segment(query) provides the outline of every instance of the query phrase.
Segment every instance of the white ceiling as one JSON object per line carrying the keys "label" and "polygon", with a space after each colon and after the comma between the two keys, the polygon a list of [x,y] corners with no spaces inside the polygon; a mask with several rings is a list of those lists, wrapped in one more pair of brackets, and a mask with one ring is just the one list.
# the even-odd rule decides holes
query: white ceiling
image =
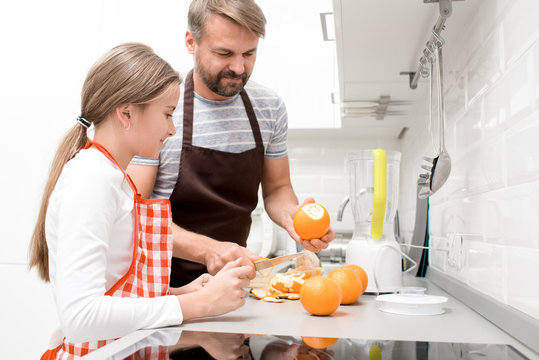
{"label": "white ceiling", "polygon": [[[399,74],[403,72],[415,72],[418,66],[418,62],[432,29],[439,17],[439,3],[425,3],[421,0],[333,0],[337,43],[340,100],[344,102],[376,100],[383,95],[389,95],[392,100],[410,100],[414,105],[388,107],[394,110],[404,110],[409,115],[401,116],[386,116],[384,120],[376,120],[372,117],[368,118],[343,117],[343,127],[347,134],[351,131],[359,136],[371,136],[393,138],[397,137],[403,127],[412,127],[417,104],[422,104],[427,92],[425,80],[421,80],[416,90],[409,89],[409,76]],[[446,30],[442,31],[442,36],[448,36],[451,32],[466,25],[476,11],[479,1],[475,0],[453,1],[453,14],[446,20]]]}

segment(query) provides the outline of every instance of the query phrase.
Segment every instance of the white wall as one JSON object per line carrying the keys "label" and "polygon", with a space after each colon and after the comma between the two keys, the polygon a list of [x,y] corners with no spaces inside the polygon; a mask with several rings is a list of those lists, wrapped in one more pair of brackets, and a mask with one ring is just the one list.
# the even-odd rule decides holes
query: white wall
{"label": "white wall", "polygon": [[[446,252],[430,252],[430,265],[495,299],[539,319],[539,194],[539,21],[539,2],[535,0],[475,0],[483,3],[466,28],[457,29],[451,28],[451,18],[446,22],[447,30],[442,33],[447,41],[443,49],[445,57],[447,116],[447,147],[453,163],[452,173],[447,183],[430,201],[430,232],[432,245],[439,248],[448,248],[448,239],[461,234],[464,241],[464,256],[462,269],[448,264]],[[419,174],[422,155],[433,155],[427,130],[426,102],[423,114],[404,140],[402,172]],[[405,178],[401,186],[401,214],[404,221],[403,229],[409,239],[413,228],[415,197],[407,190],[414,188],[417,176]],[[424,81],[419,86],[428,87]]]}
{"label": "white wall", "polygon": [[[75,118],[80,112],[80,93],[85,76],[90,67],[104,51],[121,42],[135,41],[148,43],[177,69],[185,70],[192,62],[185,50],[183,35],[185,29],[187,1],[162,1],[149,8],[143,7],[144,1],[120,1],[80,2],[54,0],[54,1],[9,2],[0,12],[0,29],[3,41],[3,47],[0,71],[0,119],[0,149],[4,155],[3,174],[0,178],[0,186],[4,191],[4,202],[12,206],[0,206],[0,241],[10,250],[0,252],[0,263],[25,263],[27,249],[48,169],[59,141],[66,131],[75,124]],[[178,13],[178,19],[170,18],[170,13]],[[156,37],[156,27],[164,37]]]}
{"label": "white wall", "polygon": [[189,1],[160,0],[147,7],[148,2],[139,0],[90,1],[51,0],[47,1],[4,1],[0,13],[0,32],[2,36],[2,55],[0,59],[0,152],[4,155],[0,183],[3,204],[0,209],[0,285],[2,292],[0,299],[0,336],[7,352],[4,358],[38,358],[44,350],[52,331],[57,325],[56,312],[49,286],[40,281],[34,271],[27,272],[27,251],[49,166],[60,139],[74,123],[80,112],[80,92],[86,74],[90,67],[104,51],[119,43],[130,41],[147,43],[178,70],[184,71],[190,68],[192,61],[186,51],[183,40]]}

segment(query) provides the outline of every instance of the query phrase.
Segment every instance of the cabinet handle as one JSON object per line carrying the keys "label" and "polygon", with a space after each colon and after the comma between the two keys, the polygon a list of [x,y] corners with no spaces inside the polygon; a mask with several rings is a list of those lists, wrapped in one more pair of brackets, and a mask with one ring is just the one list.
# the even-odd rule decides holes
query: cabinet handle
{"label": "cabinet handle", "polygon": [[320,13],[320,17],[322,29],[323,40],[326,41],[335,41],[335,38],[329,38],[328,34],[327,19],[328,15],[334,16],[332,12],[323,12],[325,13]]}

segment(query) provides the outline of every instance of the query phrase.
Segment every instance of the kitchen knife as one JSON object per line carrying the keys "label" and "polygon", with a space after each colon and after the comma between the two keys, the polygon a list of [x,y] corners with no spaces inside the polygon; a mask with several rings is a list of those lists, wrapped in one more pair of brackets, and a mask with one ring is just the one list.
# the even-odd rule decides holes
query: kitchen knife
{"label": "kitchen knife", "polygon": [[291,254],[274,258],[270,259],[266,259],[258,261],[257,260],[254,264],[256,271],[257,271],[273,267],[277,265],[295,258],[303,254],[302,252],[299,253]]}

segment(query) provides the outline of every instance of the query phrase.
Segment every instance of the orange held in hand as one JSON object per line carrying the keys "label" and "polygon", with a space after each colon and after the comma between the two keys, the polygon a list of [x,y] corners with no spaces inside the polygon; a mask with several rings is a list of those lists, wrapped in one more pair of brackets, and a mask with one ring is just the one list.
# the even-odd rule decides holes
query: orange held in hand
{"label": "orange held in hand", "polygon": [[316,276],[308,279],[301,288],[300,293],[300,301],[305,310],[314,315],[318,315],[323,316],[332,314],[340,305],[342,297],[342,293],[340,287],[336,281],[327,277]]}
{"label": "orange held in hand", "polygon": [[341,267],[334,270],[329,273],[328,277],[336,281],[339,285],[341,289],[342,293],[342,297],[341,304],[352,304],[357,301],[363,292],[363,286],[359,277],[357,273],[353,269]]}
{"label": "orange held in hand", "polygon": [[359,276],[361,280],[363,286],[363,290],[362,292],[363,294],[366,290],[368,285],[368,277],[366,272],[363,268],[358,265],[354,264],[348,264],[341,267],[346,268],[350,268],[354,270]]}
{"label": "orange held in hand", "polygon": [[296,212],[293,219],[293,225],[296,232],[302,239],[307,240],[318,239],[325,235],[329,228],[330,224],[330,218],[328,212],[322,205],[315,203],[309,203],[300,207]]}

